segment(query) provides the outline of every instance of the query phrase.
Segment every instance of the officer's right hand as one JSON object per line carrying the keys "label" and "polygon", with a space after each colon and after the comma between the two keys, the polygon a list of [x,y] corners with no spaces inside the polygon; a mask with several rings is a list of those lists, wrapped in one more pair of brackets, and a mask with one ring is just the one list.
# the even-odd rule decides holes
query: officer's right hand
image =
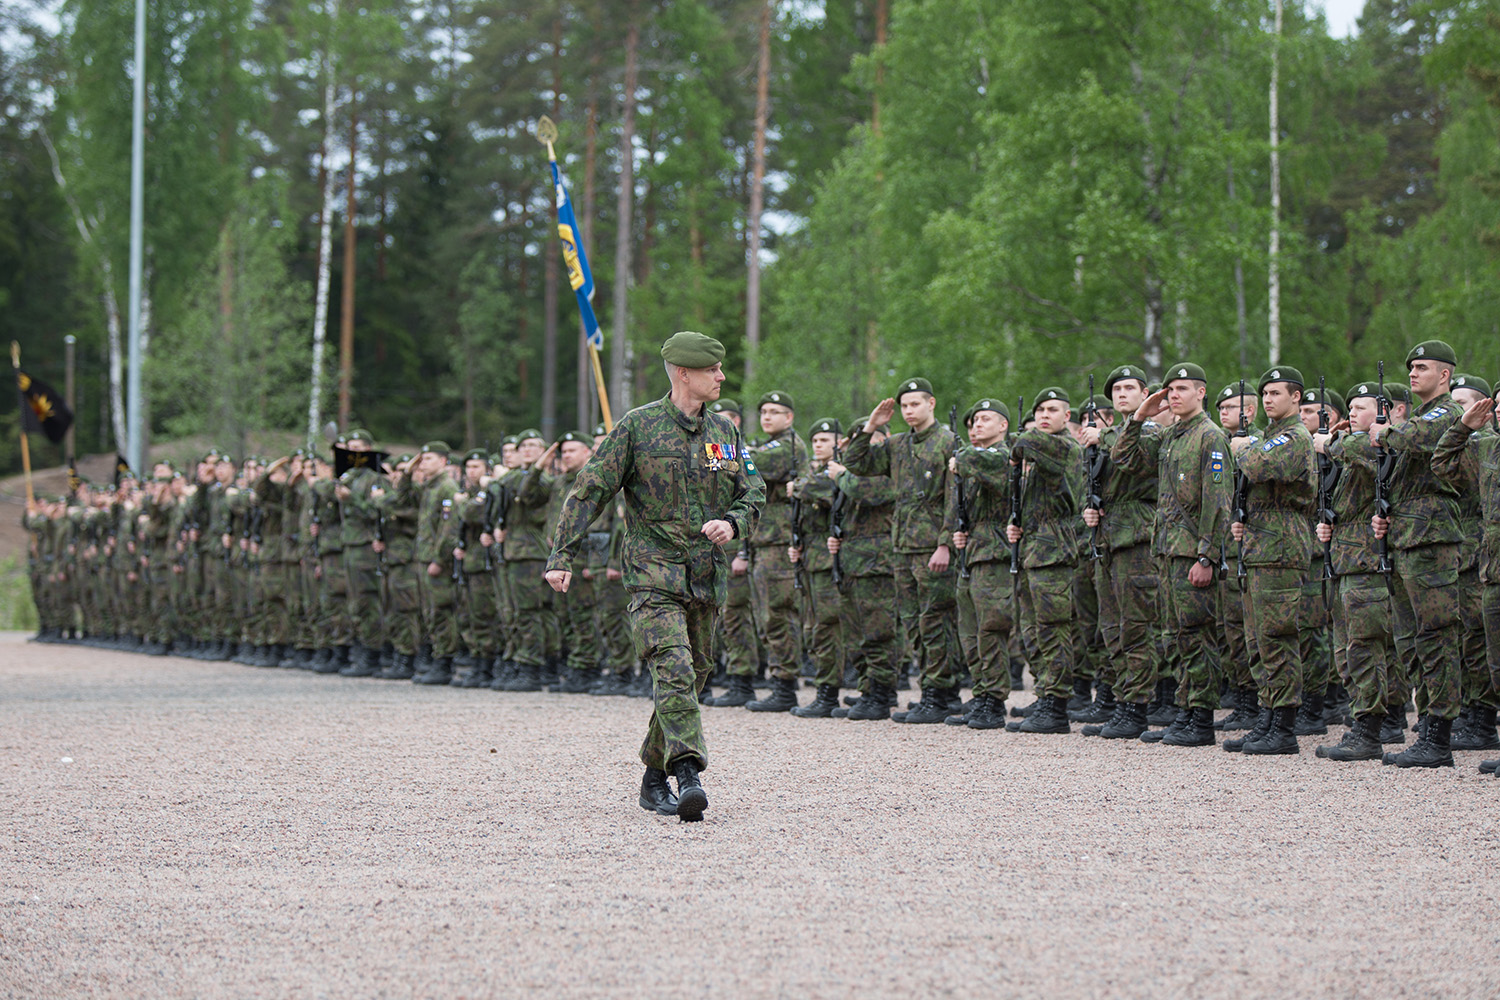
{"label": "officer's right hand", "polygon": [[385,543],[377,539],[377,540],[372,541],[371,546],[372,550],[377,553],[383,553],[386,549]]}
{"label": "officer's right hand", "polygon": [[544,579],[556,592],[564,593],[568,591],[571,579],[571,572],[562,570],[551,570],[544,573]]}
{"label": "officer's right hand", "polygon": [[1101,515],[1099,510],[1092,508],[1087,508],[1082,511],[1082,516],[1085,524],[1091,528],[1098,526],[1101,520]]}
{"label": "officer's right hand", "polygon": [[[748,572],[749,564],[747,560],[737,556],[731,561],[731,569],[734,576],[743,576]],[[836,539],[830,541],[836,543]]]}
{"label": "officer's right hand", "polygon": [[1333,526],[1320,521],[1315,526],[1315,532],[1319,542],[1325,544],[1332,541],[1333,533]]}
{"label": "officer's right hand", "polygon": [[967,533],[959,531],[954,531],[952,537],[953,547],[959,550],[966,549],[969,538]]}
{"label": "officer's right hand", "polygon": [[1243,541],[1245,533],[1245,526],[1243,522],[1235,522],[1230,525],[1231,535],[1236,542]]}
{"label": "officer's right hand", "polygon": [[1388,532],[1390,523],[1389,519],[1374,514],[1371,519],[1371,525],[1374,536],[1378,539],[1385,538]]}
{"label": "officer's right hand", "polygon": [[1162,413],[1167,407],[1168,389],[1164,387],[1148,396],[1133,415],[1132,419],[1138,422],[1144,422]]}

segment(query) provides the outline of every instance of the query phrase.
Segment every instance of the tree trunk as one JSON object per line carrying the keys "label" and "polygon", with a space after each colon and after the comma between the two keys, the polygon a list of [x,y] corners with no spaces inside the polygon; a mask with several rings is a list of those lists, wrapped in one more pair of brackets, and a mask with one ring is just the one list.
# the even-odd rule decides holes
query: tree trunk
{"label": "tree trunk", "polygon": [[615,412],[623,413],[630,408],[631,393],[627,311],[631,266],[631,246],[634,185],[633,152],[635,125],[639,28],[638,2],[632,0],[625,46],[625,65],[622,97],[623,105],[620,145],[620,173],[617,201],[616,259],[614,263],[613,316],[613,342],[610,346],[610,392]]}
{"label": "tree trunk", "polygon": [[[1243,371],[1249,368],[1249,348],[1246,297],[1244,279],[1243,258],[1237,254],[1234,265],[1234,282],[1239,353],[1239,368]],[[1233,157],[1229,155],[1226,159],[1227,196],[1232,208],[1236,196],[1235,179]],[[1233,127],[1233,104],[1229,101],[1226,105],[1226,130],[1232,133]],[[1231,223],[1230,232],[1232,237],[1238,237],[1238,223]]]}
{"label": "tree trunk", "polygon": [[352,102],[351,94],[349,141],[349,163],[346,184],[346,197],[340,333],[340,369],[338,403],[338,423],[341,431],[348,431],[350,418],[353,368],[356,253],[356,187],[358,132],[358,116]]}
{"label": "tree trunk", "polygon": [[[320,154],[320,181],[322,200],[319,218],[319,242],[314,315],[312,337],[311,382],[307,444],[309,449],[314,448],[320,431],[322,382],[331,275],[331,222],[335,192],[335,178],[328,161],[331,147],[335,94],[331,65],[325,61],[324,115],[324,131]],[[330,13],[336,13],[336,5],[330,4]]]}
{"label": "tree trunk", "polygon": [[[1145,302],[1142,344],[1144,364],[1151,378],[1160,378],[1164,364],[1162,337],[1164,309],[1162,281],[1153,261],[1149,258],[1144,261],[1143,296]],[[1160,179],[1157,173],[1153,150],[1148,139],[1143,145],[1141,156],[1141,166],[1147,218],[1152,225],[1160,225]],[[1150,136],[1151,117],[1145,103],[1143,83],[1143,70],[1139,61],[1131,61],[1132,79],[1141,104],[1141,117],[1144,135]]]}
{"label": "tree trunk", "polygon": [[1280,363],[1281,343],[1280,316],[1280,299],[1281,295],[1279,271],[1280,237],[1279,220],[1281,205],[1279,143],[1279,47],[1283,24],[1283,0],[1276,0],[1269,103],[1270,115],[1270,148],[1271,218],[1268,254],[1268,318],[1269,364],[1273,366]]}
{"label": "tree trunk", "polygon": [[749,243],[747,257],[748,268],[746,290],[746,352],[745,377],[747,382],[753,381],[755,361],[760,342],[761,228],[764,194],[765,150],[769,96],[770,52],[770,25],[774,0],[763,0],[760,16],[758,51],[757,90],[747,233]]}
{"label": "tree trunk", "polygon": [[[551,211],[544,223],[544,305],[542,413],[540,429],[545,440],[556,441],[557,423],[558,331],[558,312],[559,242],[554,231],[557,214],[556,188],[552,185],[549,200]],[[562,27],[560,19],[554,19],[552,38],[553,110],[554,119],[561,117],[560,91],[562,86],[560,64]]]}

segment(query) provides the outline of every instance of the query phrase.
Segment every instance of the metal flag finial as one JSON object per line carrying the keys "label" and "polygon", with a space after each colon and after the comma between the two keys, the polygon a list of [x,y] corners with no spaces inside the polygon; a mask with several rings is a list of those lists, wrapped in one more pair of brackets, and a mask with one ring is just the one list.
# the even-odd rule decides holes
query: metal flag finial
{"label": "metal flag finial", "polygon": [[538,122],[535,134],[539,142],[547,146],[549,157],[555,159],[553,144],[558,140],[558,131],[556,125],[549,116],[543,115]]}

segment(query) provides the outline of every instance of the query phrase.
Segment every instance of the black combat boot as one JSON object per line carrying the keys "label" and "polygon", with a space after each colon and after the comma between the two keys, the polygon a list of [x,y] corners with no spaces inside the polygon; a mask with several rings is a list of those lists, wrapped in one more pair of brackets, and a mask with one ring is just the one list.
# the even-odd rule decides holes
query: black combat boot
{"label": "black combat boot", "polygon": [[861,697],[848,711],[847,718],[852,721],[881,721],[890,719],[891,708],[895,698],[895,689],[889,686],[872,683],[870,691]]}
{"label": "black combat boot", "polygon": [[502,657],[497,659],[492,670],[492,680],[490,686],[491,690],[499,691],[508,690],[508,686],[515,678],[517,667],[514,661]]}
{"label": "black combat boot", "polygon": [[1328,730],[1324,715],[1324,694],[1320,692],[1306,694],[1296,714],[1293,732],[1296,736],[1319,735],[1327,734]]}
{"label": "black combat boot", "polygon": [[393,654],[391,665],[376,675],[379,679],[396,680],[410,680],[414,675],[414,662],[415,658],[413,654],[405,654],[397,652]]}
{"label": "black combat boot", "polygon": [[1191,710],[1185,707],[1178,707],[1172,720],[1165,728],[1143,732],[1139,738],[1141,742],[1150,743],[1157,743],[1165,739],[1168,734],[1174,733],[1191,722]]}
{"label": "black combat boot", "polygon": [[979,730],[1003,729],[1006,723],[1004,698],[996,694],[983,694],[974,699],[977,703],[969,714],[965,723],[968,728]]}
{"label": "black combat boot", "polygon": [[752,712],[787,712],[798,706],[797,693],[797,680],[793,678],[773,678],[770,692],[764,698],[747,703],[745,707]]}
{"label": "black combat boot", "polygon": [[418,674],[424,674],[430,671],[432,664],[432,647],[430,643],[424,642],[419,647],[414,662],[415,672]]}
{"label": "black combat boot", "polygon": [[1252,688],[1240,688],[1233,691],[1234,707],[1226,718],[1215,723],[1215,728],[1225,732],[1247,731],[1254,728],[1258,718],[1258,710],[1256,704],[1256,691]]}
{"label": "black combat boot", "polygon": [[559,681],[560,673],[563,668],[560,655],[547,655],[539,674],[541,682],[546,688],[556,691]]}
{"label": "black combat boot", "polygon": [[1300,750],[1294,730],[1297,713],[1297,706],[1286,706],[1273,709],[1273,723],[1265,735],[1258,739],[1249,739],[1242,745],[1242,752],[1246,755],[1276,755],[1297,754]]}
{"label": "black combat boot", "polygon": [[1016,657],[1010,657],[1009,664],[1011,691],[1024,691],[1024,673],[1026,665],[1023,659]]}
{"label": "black combat boot", "polygon": [[542,673],[542,665],[534,664],[526,664],[517,662],[514,676],[506,685],[504,690],[512,692],[539,692],[543,690]]}
{"label": "black combat boot", "polygon": [[[588,693],[599,696],[625,696],[628,692],[629,684],[625,676],[614,670],[608,670],[591,687]],[[708,703],[712,704],[712,698]]]}
{"label": "black combat boot", "polygon": [[1451,741],[1451,749],[1461,751],[1500,749],[1500,738],[1497,738],[1496,725],[1497,710],[1493,707],[1475,706],[1470,714],[1468,725],[1453,733]]}
{"label": "black combat boot", "polygon": [[1216,742],[1215,731],[1213,727],[1213,708],[1195,708],[1187,711],[1187,720],[1176,728],[1175,732],[1169,730],[1161,740],[1162,745],[1186,747],[1211,746]]}
{"label": "black combat boot", "polygon": [[815,698],[809,705],[796,707],[791,710],[792,715],[803,718],[830,718],[834,710],[839,707],[839,688],[835,685],[818,685]]}
{"label": "black combat boot", "polygon": [[677,795],[671,789],[666,772],[655,768],[647,767],[642,780],[639,802],[643,809],[664,816],[672,816],[677,814],[679,800]]}
{"label": "black combat boot", "polygon": [[1315,753],[1317,757],[1337,761],[1379,760],[1382,756],[1382,748],[1378,737],[1381,720],[1380,716],[1370,715],[1355,718],[1339,743],[1317,747]]}
{"label": "black combat boot", "polygon": [[394,662],[395,651],[394,646],[391,642],[384,642],[381,647],[378,658],[377,665],[380,671],[384,671],[392,666]]}
{"label": "black combat boot", "polygon": [[552,689],[555,693],[574,694],[588,693],[593,684],[595,677],[591,671],[583,669],[569,667],[565,668],[558,684],[554,685]]}
{"label": "black combat boot", "polygon": [[1494,759],[1487,759],[1481,761],[1478,768],[1479,773],[1484,774],[1496,774],[1500,767],[1500,760]]}
{"label": "black combat boot", "polygon": [[1383,763],[1405,768],[1414,767],[1433,768],[1454,766],[1455,762],[1451,750],[1452,720],[1429,716],[1424,719],[1425,725],[1419,738],[1411,747],[1399,753],[1386,753],[1383,757]]}
{"label": "black combat boot", "polygon": [[696,762],[689,758],[676,760],[672,765],[672,775],[677,779],[678,791],[677,816],[684,822],[700,822],[708,805],[708,798],[699,780],[699,768]]}
{"label": "black combat boot", "polygon": [[1406,744],[1406,709],[1404,703],[1395,703],[1388,706],[1386,714],[1382,717],[1378,737],[1382,745],[1395,745]]}
{"label": "black combat boot", "polygon": [[728,677],[724,693],[715,697],[708,704],[713,707],[743,707],[755,700],[755,693],[751,676],[747,674],[732,674]]}
{"label": "black combat boot", "polygon": [[494,660],[492,656],[480,655],[476,657],[475,667],[470,675],[469,681],[464,686],[468,688],[488,688],[493,680],[493,668]]}
{"label": "black combat boot", "polygon": [[374,651],[356,642],[351,648],[350,660],[349,664],[338,671],[341,676],[350,677],[367,677],[374,676],[378,671],[376,659]]}
{"label": "black combat boot", "polygon": [[1070,709],[1068,714],[1071,721],[1083,723],[1104,723],[1112,718],[1116,705],[1116,700],[1110,685],[1101,682],[1097,685],[1095,700],[1077,711]]}
{"label": "black combat boot", "polygon": [[1241,752],[1245,744],[1252,740],[1264,737],[1271,730],[1274,720],[1273,710],[1263,706],[1259,711],[1256,724],[1244,737],[1224,741],[1222,747],[1227,752]]}
{"label": "black combat boot", "polygon": [[1175,701],[1177,683],[1175,678],[1161,678],[1158,682],[1156,700],[1148,706],[1148,722],[1153,725],[1168,725],[1176,719],[1178,710]]}
{"label": "black combat boot", "polygon": [[1072,685],[1072,694],[1068,699],[1066,703],[1069,718],[1073,719],[1073,713],[1082,711],[1092,704],[1092,691],[1093,687],[1092,678],[1084,676],[1075,676]]}
{"label": "black combat boot", "polygon": [[1032,710],[1023,721],[1008,723],[1006,727],[1008,731],[1035,734],[1064,734],[1072,731],[1067,714],[1067,698],[1062,696],[1039,696],[1033,705]]}
{"label": "black combat boot", "polygon": [[1105,739],[1137,739],[1147,728],[1146,703],[1117,702],[1115,713],[1107,723],[1100,727],[1086,727],[1083,731],[1085,735],[1097,735]]}
{"label": "black combat boot", "polygon": [[949,689],[929,686],[922,689],[922,698],[917,704],[905,712],[893,717],[893,721],[908,724],[942,724],[952,712],[949,696]]}
{"label": "black combat boot", "polygon": [[343,664],[333,648],[326,647],[319,650],[310,669],[315,673],[322,674],[335,674],[342,668]]}
{"label": "black combat boot", "polygon": [[654,699],[654,682],[649,667],[641,665],[637,672],[628,674],[627,695],[631,697],[650,699]]}

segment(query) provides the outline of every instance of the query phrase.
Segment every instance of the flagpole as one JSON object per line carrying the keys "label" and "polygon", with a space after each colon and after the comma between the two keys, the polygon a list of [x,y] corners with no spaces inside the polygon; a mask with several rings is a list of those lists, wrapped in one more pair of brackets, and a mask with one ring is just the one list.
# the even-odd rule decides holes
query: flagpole
{"label": "flagpole", "polygon": [[[601,413],[607,433],[612,432],[614,424],[598,351],[591,342],[586,341],[589,352],[600,402]],[[555,124],[546,115],[538,123],[537,137],[546,147],[550,163],[556,163],[554,144],[557,134]]]}
{"label": "flagpole", "polygon": [[[26,497],[28,508],[34,504],[34,497],[31,466],[29,454],[29,444],[24,419],[20,424],[20,439],[25,481]],[[18,394],[20,393],[20,379],[19,362],[20,350],[18,342],[13,341],[11,345],[11,356]]]}

